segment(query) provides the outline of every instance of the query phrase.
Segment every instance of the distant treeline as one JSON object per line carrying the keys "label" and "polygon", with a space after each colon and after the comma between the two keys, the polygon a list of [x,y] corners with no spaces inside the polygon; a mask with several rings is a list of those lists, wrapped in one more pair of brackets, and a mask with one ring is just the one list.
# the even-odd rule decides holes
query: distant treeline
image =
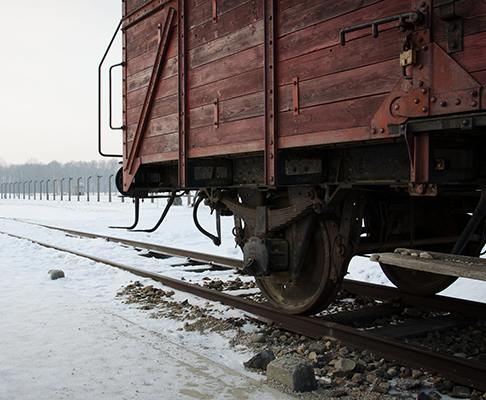
{"label": "distant treeline", "polygon": [[[81,177],[80,183],[86,186],[87,178],[91,176],[90,185],[90,191],[96,190],[97,180],[97,176],[101,176],[100,181],[100,191],[104,192],[108,192],[108,182],[109,176],[116,173],[120,167],[119,159],[105,159],[107,160],[86,162],[82,161],[75,161],[64,163],[55,161],[45,164],[35,161],[30,161],[24,164],[17,165],[13,164],[10,165],[0,164],[0,183],[8,183],[36,181],[44,180],[44,182],[49,179],[52,182],[57,179],[59,181],[64,178],[67,183],[69,178],[73,178],[73,185]],[[116,190],[114,187],[114,176],[111,180],[112,190]]]}

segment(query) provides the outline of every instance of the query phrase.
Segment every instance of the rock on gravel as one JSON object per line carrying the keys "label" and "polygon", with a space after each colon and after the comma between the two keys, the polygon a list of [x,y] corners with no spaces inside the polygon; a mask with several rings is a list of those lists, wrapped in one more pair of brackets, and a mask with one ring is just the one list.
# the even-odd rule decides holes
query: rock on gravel
{"label": "rock on gravel", "polygon": [[262,352],[257,354],[249,360],[243,364],[247,368],[252,368],[266,370],[268,365],[271,361],[275,360],[275,356],[272,350],[266,350]]}
{"label": "rock on gravel", "polygon": [[267,378],[274,380],[285,385],[294,391],[303,392],[314,390],[317,386],[313,368],[309,363],[302,359],[290,356],[284,356],[269,363],[267,367]]}

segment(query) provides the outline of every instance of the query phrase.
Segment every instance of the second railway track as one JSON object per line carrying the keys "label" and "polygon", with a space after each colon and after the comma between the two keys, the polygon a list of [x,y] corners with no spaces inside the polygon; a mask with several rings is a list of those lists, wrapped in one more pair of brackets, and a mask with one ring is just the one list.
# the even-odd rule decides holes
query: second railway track
{"label": "second railway track", "polygon": [[[339,315],[318,318],[283,314],[265,305],[173,278],[88,254],[75,251],[27,238],[2,232],[18,238],[29,240],[43,246],[66,252],[129,271],[137,275],[153,279],[175,289],[187,292],[243,310],[267,321],[271,321],[281,328],[313,338],[331,338],[339,341],[344,345],[349,345],[368,350],[388,360],[413,368],[422,368],[433,373],[438,373],[449,380],[480,390],[486,390],[484,379],[486,375],[486,364],[432,350],[412,344],[341,324],[333,321],[339,321]],[[383,299],[401,299],[402,303],[412,306],[422,306],[425,300],[430,308],[448,311],[463,318],[485,319],[486,304],[435,296],[426,299],[405,294],[395,289],[355,281],[345,280],[342,291],[365,296],[372,296]],[[98,238],[175,257],[180,257],[208,264],[234,268],[238,266],[240,260],[140,242],[45,225],[40,225],[46,228],[58,230],[70,235],[92,238]]]}

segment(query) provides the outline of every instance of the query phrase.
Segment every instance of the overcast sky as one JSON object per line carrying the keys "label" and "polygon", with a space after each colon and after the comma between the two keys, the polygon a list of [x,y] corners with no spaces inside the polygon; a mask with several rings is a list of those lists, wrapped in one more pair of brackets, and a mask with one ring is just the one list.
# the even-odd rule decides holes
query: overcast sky
{"label": "overcast sky", "polygon": [[[62,162],[72,161],[87,161],[101,159],[97,152],[98,112],[97,103],[98,65],[121,17],[121,0],[0,0],[1,15],[0,34],[1,57],[0,66],[0,161],[9,164],[21,164],[34,158],[43,163],[55,160]],[[104,151],[120,153],[121,132],[104,129]],[[118,42],[111,58],[107,62],[108,66],[121,61],[121,51]]]}

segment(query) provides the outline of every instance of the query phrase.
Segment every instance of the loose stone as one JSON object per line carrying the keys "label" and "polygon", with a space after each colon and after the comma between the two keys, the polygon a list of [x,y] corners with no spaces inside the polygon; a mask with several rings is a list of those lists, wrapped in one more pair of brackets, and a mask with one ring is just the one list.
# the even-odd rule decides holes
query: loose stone
{"label": "loose stone", "polygon": [[262,352],[257,354],[249,360],[243,364],[247,368],[252,368],[265,370],[270,362],[274,360],[275,360],[275,356],[272,350],[266,350]]}
{"label": "loose stone", "polygon": [[285,356],[272,361],[267,365],[267,378],[271,379],[283,384],[293,390],[302,392],[314,390],[317,386],[313,368],[309,363],[301,359],[289,356]]}

